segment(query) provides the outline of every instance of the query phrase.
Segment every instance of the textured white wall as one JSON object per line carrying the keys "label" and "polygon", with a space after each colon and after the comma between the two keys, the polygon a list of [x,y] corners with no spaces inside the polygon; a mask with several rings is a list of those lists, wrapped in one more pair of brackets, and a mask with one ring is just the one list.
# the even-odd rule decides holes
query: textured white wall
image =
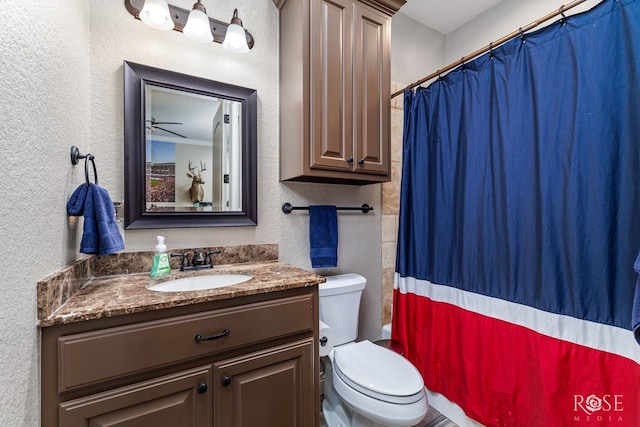
{"label": "textured white wall", "polygon": [[[107,188],[115,202],[124,199],[122,62],[126,60],[258,89],[258,227],[126,231],[126,251],[152,250],[156,234],[165,234],[169,247],[183,247],[278,242],[281,260],[309,270],[307,213],[281,214],[280,205],[287,201],[295,205],[322,204],[350,205],[371,204],[376,210],[368,215],[345,213],[339,215],[339,268],[317,271],[323,273],[358,272],[370,280],[362,304],[361,337],[376,339],[380,334],[381,184],[360,187],[311,184],[283,184],[278,181],[278,12],[271,0],[204,0],[210,16],[227,21],[236,6],[245,25],[257,40],[254,49],[246,55],[230,55],[218,44],[197,45],[179,33],[154,31],[128,14],[122,1],[86,0],[32,1],[26,9],[22,0],[4,0],[0,17],[0,74],[4,83],[0,87],[0,131],[4,178],[0,188],[1,240],[5,249],[4,279],[0,285],[0,426],[37,426],[39,422],[39,336],[36,317],[36,281],[79,257],[81,223],[66,217],[66,201],[84,178],[83,166],[72,167],[68,157],[71,144],[95,155],[101,185]],[[172,0],[172,4],[189,9],[194,0]]]}
{"label": "textured white wall", "polygon": [[[563,5],[571,2],[564,0],[503,0],[498,5],[482,14],[475,19],[457,29],[446,36],[446,64],[451,63],[498,39],[511,33],[521,27],[525,26],[558,9]],[[573,8],[566,15],[570,15],[588,9],[601,1],[599,0],[589,0]],[[550,20],[542,26],[547,25],[554,21]]]}
{"label": "textured white wall", "polygon": [[402,14],[395,14],[392,21],[391,76],[392,81],[408,85],[417,81],[444,65],[445,51],[445,35]]}
{"label": "textured white wall", "polygon": [[[396,14],[393,19],[392,32],[392,80],[407,85],[417,81],[443,67],[530,23],[568,3],[568,0],[503,0],[498,5],[450,33],[445,35],[402,14]],[[587,10],[601,0],[589,0],[566,13],[569,15]]]}
{"label": "textured white wall", "polygon": [[80,179],[78,173],[70,167],[69,152],[71,144],[86,146],[89,134],[89,101],[88,3],[84,0],[59,1],[35,0],[26,7],[23,1],[4,0],[0,17],[0,75],[0,124],[2,171],[2,183],[0,187],[0,240],[4,254],[3,277],[0,289],[0,426],[38,426],[39,415],[39,336],[36,324],[36,281],[75,258],[78,239],[74,222],[66,217],[66,202]]}

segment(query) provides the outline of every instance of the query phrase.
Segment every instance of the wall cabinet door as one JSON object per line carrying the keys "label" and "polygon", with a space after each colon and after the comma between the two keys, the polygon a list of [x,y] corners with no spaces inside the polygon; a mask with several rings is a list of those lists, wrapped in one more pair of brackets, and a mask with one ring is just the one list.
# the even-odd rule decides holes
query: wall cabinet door
{"label": "wall cabinet door", "polygon": [[216,427],[310,427],[309,420],[314,420],[314,380],[312,376],[314,360],[313,338],[304,340],[231,359],[214,363],[214,414]]}
{"label": "wall cabinet door", "polygon": [[354,79],[353,83],[354,103],[354,142],[355,156],[354,169],[357,173],[390,174],[390,56],[389,52],[390,40],[390,16],[356,2],[354,6],[354,51],[353,55]]}
{"label": "wall cabinet door", "polygon": [[97,394],[62,403],[59,407],[59,425],[67,427],[199,427],[211,426],[212,415],[211,410],[211,393],[210,387],[212,375],[211,364],[203,367],[193,369]]}
{"label": "wall cabinet door", "polygon": [[311,131],[310,140],[311,168],[351,171],[353,164],[353,146],[352,59],[352,34],[353,8],[351,0],[322,0],[311,2],[311,77],[310,81],[312,103],[310,111],[311,117]]}

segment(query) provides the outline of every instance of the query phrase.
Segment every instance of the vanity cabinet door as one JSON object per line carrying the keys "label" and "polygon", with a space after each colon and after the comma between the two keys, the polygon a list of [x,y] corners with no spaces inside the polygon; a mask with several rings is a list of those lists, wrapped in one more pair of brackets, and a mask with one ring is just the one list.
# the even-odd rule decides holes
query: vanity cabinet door
{"label": "vanity cabinet door", "polygon": [[120,388],[61,403],[59,407],[59,425],[66,427],[198,427],[211,426],[211,365],[201,367]]}
{"label": "vanity cabinet door", "polygon": [[310,424],[310,420],[315,420],[314,377],[314,355],[313,338],[308,338],[300,341],[231,359],[214,363],[214,409],[215,427],[307,427],[315,425],[316,421]]}

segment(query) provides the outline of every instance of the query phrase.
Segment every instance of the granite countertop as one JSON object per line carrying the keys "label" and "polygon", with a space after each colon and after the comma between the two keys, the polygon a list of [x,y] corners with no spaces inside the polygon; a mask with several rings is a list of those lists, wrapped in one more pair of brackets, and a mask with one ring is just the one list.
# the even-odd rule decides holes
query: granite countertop
{"label": "granite countertop", "polygon": [[[210,269],[187,272],[173,271],[169,276],[153,279],[146,273],[114,275],[92,278],[46,319],[41,319],[40,326],[44,327],[136,313],[239,297],[266,293],[316,285],[325,281],[323,277],[283,263],[275,262],[220,265]],[[252,276],[251,280],[243,283],[210,290],[181,292],[158,292],[147,289],[147,285],[184,277],[191,277],[211,274],[244,274]]]}
{"label": "granite countertop", "polygon": [[[220,263],[209,269],[181,272],[176,267],[170,275],[162,278],[150,278],[149,271],[154,252],[119,253],[101,257],[91,256],[78,260],[40,280],[37,287],[39,327],[46,327],[189,305],[312,286],[325,282],[324,277],[278,261],[277,244],[254,244],[245,245],[207,248],[221,251],[215,258]],[[212,274],[243,274],[253,276],[250,280],[242,283],[209,290],[180,292],[160,292],[147,289],[148,285],[181,278]],[[185,251],[176,249],[169,252],[178,253]]]}

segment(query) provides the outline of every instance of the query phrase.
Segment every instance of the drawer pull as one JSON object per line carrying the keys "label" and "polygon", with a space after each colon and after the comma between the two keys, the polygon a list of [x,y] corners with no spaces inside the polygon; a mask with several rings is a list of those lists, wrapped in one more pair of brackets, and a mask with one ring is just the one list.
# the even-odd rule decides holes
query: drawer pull
{"label": "drawer pull", "polygon": [[220,333],[215,335],[203,337],[202,335],[197,335],[195,336],[195,340],[196,342],[217,340],[224,337],[230,334],[230,330],[229,329],[225,329]]}

